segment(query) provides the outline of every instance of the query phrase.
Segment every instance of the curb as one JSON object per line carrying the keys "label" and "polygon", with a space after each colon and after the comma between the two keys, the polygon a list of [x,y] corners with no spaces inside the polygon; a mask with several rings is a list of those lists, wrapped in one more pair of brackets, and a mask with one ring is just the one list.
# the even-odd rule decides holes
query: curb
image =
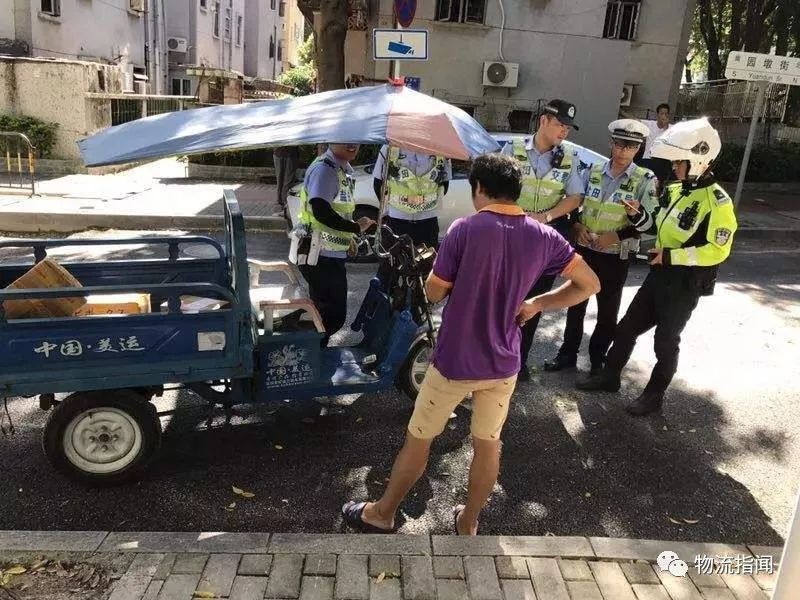
{"label": "curb", "polygon": [[771,556],[779,562],[784,548],[739,544],[647,540],[616,538],[539,536],[483,536],[465,537],[430,535],[299,534],[200,532],[115,532],[93,531],[0,531],[0,553],[58,551],[156,553],[161,552],[267,554],[325,553],[348,555],[379,554],[473,556],[532,556],[616,560],[640,560],[655,562],[660,552],[671,550],[689,558],[698,555],[725,556]]}
{"label": "curb", "polygon": [[[43,233],[47,232],[74,233],[89,229],[172,229],[223,230],[223,215],[199,216],[126,215],[104,214],[33,213],[25,212],[0,212],[0,230],[8,232],[23,233]],[[246,231],[279,232],[286,232],[286,222],[283,217],[245,216]]]}

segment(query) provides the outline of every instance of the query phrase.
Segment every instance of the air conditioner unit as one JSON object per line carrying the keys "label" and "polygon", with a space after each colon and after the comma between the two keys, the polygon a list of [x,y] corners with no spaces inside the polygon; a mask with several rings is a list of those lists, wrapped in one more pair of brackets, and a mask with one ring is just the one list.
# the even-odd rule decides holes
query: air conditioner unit
{"label": "air conditioner unit", "polygon": [[137,12],[145,12],[146,8],[146,0],[129,0],[129,10]]}
{"label": "air conditioner unit", "polygon": [[631,84],[624,84],[623,86],[622,93],[620,99],[620,106],[630,106],[632,98],[634,86]]}
{"label": "air conditioner unit", "polygon": [[167,41],[167,45],[170,52],[187,52],[188,46],[188,40],[185,38],[174,37],[170,37]]}
{"label": "air conditioner unit", "polygon": [[519,64],[506,62],[484,62],[483,69],[483,86],[492,87],[500,87],[513,88],[517,87],[518,83]]}

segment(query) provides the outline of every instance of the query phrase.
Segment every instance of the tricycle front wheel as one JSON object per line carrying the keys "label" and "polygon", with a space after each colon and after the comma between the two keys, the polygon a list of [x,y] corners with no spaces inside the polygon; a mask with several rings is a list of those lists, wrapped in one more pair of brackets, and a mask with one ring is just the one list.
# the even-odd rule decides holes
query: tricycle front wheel
{"label": "tricycle front wheel", "polygon": [[138,475],[153,458],[160,445],[161,427],[154,407],[142,396],[131,390],[106,390],[75,393],[69,396],[53,409],[44,428],[42,443],[47,458],[57,470],[72,479],[88,485],[99,486],[114,485],[128,481]]}
{"label": "tricycle front wheel", "polygon": [[410,399],[415,400],[418,394],[425,376],[429,364],[432,357],[431,346],[427,337],[423,337],[416,340],[411,347],[405,361],[397,375],[397,385]]}

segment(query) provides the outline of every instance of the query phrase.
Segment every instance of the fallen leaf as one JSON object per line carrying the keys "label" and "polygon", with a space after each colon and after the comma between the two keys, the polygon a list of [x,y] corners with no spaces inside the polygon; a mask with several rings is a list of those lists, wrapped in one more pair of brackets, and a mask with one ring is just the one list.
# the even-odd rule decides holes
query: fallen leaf
{"label": "fallen leaf", "polygon": [[381,572],[378,576],[376,580],[376,583],[381,583],[386,577],[386,572]]}
{"label": "fallen leaf", "polygon": [[231,503],[225,507],[225,510],[231,512],[229,511],[233,511],[236,507],[236,504],[237,503],[233,502]]}
{"label": "fallen leaf", "polygon": [[285,448],[281,445],[276,445],[278,444],[274,445],[274,448],[278,450],[282,450]]}
{"label": "fallen leaf", "polygon": [[705,453],[709,455],[713,455],[713,452],[708,450],[704,450]]}
{"label": "fallen leaf", "polygon": [[356,420],[357,424],[358,423],[363,421],[363,418],[362,417],[358,417]]}
{"label": "fallen leaf", "polygon": [[696,429],[692,428],[693,429],[689,429],[690,434],[691,433],[695,433],[696,431]]}
{"label": "fallen leaf", "polygon": [[697,524],[699,521],[699,519],[691,519],[683,518],[683,521],[687,524],[694,525],[692,524]]}
{"label": "fallen leaf", "polygon": [[19,565],[15,565],[3,571],[7,575],[17,575],[24,574],[28,570],[23,566]]}
{"label": "fallen leaf", "polygon": [[586,498],[590,498],[591,497],[591,493],[590,492],[586,492],[585,495]]}
{"label": "fallen leaf", "polygon": [[255,497],[255,494],[251,492],[245,491],[235,486],[232,486],[232,489],[233,493],[245,498],[251,498]]}
{"label": "fallen leaf", "polygon": [[545,531],[545,536],[548,537],[555,537],[555,534],[553,532],[547,531],[546,533]]}
{"label": "fallen leaf", "polygon": [[670,516],[668,516],[668,520],[672,523],[677,525],[681,525],[682,524],[681,521],[679,521]]}
{"label": "fallen leaf", "polygon": [[202,591],[198,590],[193,593],[193,598],[217,598],[217,597],[214,592],[208,591]]}
{"label": "fallen leaf", "polygon": [[667,431],[668,429],[666,425],[662,427],[663,432],[664,431]]}
{"label": "fallen leaf", "polygon": [[49,559],[42,559],[31,565],[30,570],[36,570],[41,568],[45,566],[49,563]]}

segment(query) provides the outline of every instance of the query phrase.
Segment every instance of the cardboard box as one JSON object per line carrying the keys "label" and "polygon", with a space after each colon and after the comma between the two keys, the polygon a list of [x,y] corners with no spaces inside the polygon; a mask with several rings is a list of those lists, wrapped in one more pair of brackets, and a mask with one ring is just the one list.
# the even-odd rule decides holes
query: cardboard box
{"label": "cardboard box", "polygon": [[[8,300],[3,303],[7,319],[61,317],[70,316],[87,302],[85,297],[71,297],[66,298]],[[6,289],[28,289],[82,287],[81,283],[64,268],[51,258],[45,258],[23,275],[9,285]]]}
{"label": "cardboard box", "polygon": [[119,315],[140,314],[150,312],[150,299],[149,294],[122,294],[90,295],[86,297],[86,303],[74,312],[74,316],[107,315]]}

